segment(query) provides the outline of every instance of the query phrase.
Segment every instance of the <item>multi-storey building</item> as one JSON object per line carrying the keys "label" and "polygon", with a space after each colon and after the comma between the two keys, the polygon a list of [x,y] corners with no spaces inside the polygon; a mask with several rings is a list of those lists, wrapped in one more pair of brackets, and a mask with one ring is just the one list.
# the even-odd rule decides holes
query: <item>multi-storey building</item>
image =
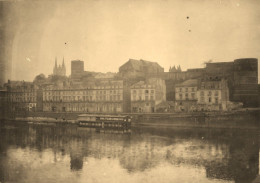
{"label": "multi-storey building", "polygon": [[51,111],[56,112],[54,111],[65,112],[102,112],[106,113],[123,112],[123,80],[95,80],[95,83],[85,85],[64,87],[60,87],[50,86],[44,89],[43,90],[43,111]]}
{"label": "multi-storey building", "polygon": [[175,106],[175,110],[178,111],[187,111],[194,110],[196,106],[197,100],[197,94],[198,80],[196,79],[189,79],[191,80],[187,80],[175,86],[175,100],[176,98]]}
{"label": "multi-storey building", "polygon": [[229,91],[227,81],[226,79],[225,79],[217,77],[213,78],[206,78],[202,80],[201,80],[198,91],[197,90],[198,102],[197,109],[200,110],[211,110],[209,111],[216,110],[227,110],[227,107],[229,103]]}
{"label": "multi-storey building", "polygon": [[142,60],[129,59],[129,61],[122,65],[119,69],[119,75],[123,77],[132,78],[141,77],[145,77],[147,74],[152,73],[162,73],[164,72],[164,68],[163,68],[156,62],[147,61],[140,59]]}
{"label": "multi-storey building", "polygon": [[258,107],[260,107],[260,84],[258,84]]}
{"label": "multi-storey building", "polygon": [[5,116],[7,112],[7,108],[6,107],[7,103],[7,99],[6,94],[7,94],[6,90],[2,90],[1,88],[0,93],[0,119],[3,119]]}
{"label": "multi-storey building", "polygon": [[156,106],[161,103],[161,102],[166,101],[166,92],[165,81],[161,79],[156,78],[152,78],[145,81],[140,81],[131,86],[131,112],[156,112]]}
{"label": "multi-storey building", "polygon": [[205,78],[197,80],[198,79],[187,80],[181,84],[177,84],[175,88],[175,93],[176,103],[175,101],[176,106],[175,110],[178,111],[201,111],[206,110],[210,111],[217,110],[227,110],[228,106],[232,103],[229,102],[229,91],[228,87],[227,80],[222,78],[216,77],[215,78],[209,77],[205,77]]}
{"label": "multi-storey building", "polygon": [[206,77],[216,78],[214,77],[217,77],[226,78],[229,90],[229,97],[231,101],[237,102],[241,102],[243,103],[245,107],[256,107],[257,105],[257,95],[258,73],[258,60],[255,58],[244,58],[242,59],[237,59],[232,62],[228,62],[208,63],[206,65],[205,71]]}
{"label": "multi-storey building", "polygon": [[[146,78],[153,77],[157,77],[165,80],[166,85],[167,101],[175,101],[175,85],[180,83],[186,80],[193,79],[200,79],[206,77],[225,77],[227,80],[229,90],[230,100],[236,102],[243,102],[245,107],[257,107],[257,95],[258,73],[258,60],[255,58],[244,58],[242,59],[237,59],[233,61],[227,62],[210,62],[206,63],[206,67],[204,68],[189,69],[186,71],[181,71],[177,72],[179,69],[170,68],[170,72],[148,72],[144,74]],[[127,73],[127,69],[137,70],[130,67],[125,67],[125,69],[121,69]],[[136,74],[132,71],[133,75]]]}
{"label": "multi-storey building", "polygon": [[32,83],[31,82],[15,81],[7,81],[9,82],[5,85],[7,92],[6,94],[8,106],[9,110],[14,111],[34,111],[36,110],[37,100],[37,91],[38,87]]}

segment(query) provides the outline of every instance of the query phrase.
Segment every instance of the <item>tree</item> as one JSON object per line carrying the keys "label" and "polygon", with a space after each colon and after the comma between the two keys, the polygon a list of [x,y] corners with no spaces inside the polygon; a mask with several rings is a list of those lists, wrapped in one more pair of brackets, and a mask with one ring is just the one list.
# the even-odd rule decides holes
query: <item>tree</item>
{"label": "tree", "polygon": [[205,61],[204,60],[203,65],[206,66],[208,62],[209,63],[212,63],[212,59],[211,59],[207,61]]}
{"label": "tree", "polygon": [[36,76],[33,81],[35,84],[44,84],[42,83],[46,82],[46,78],[44,74],[40,74]]}

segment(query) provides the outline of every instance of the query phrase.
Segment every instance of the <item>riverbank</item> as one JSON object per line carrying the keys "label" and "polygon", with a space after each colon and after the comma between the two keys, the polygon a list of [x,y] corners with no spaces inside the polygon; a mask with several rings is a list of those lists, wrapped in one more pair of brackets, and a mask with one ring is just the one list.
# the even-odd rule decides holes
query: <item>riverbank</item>
{"label": "riverbank", "polygon": [[[237,111],[219,112],[202,112],[180,113],[125,113],[122,115],[128,115],[132,116],[132,125],[137,126],[139,125],[144,126],[163,126],[186,127],[213,128],[237,128],[244,129],[242,128],[251,129],[259,128],[260,124],[260,109],[256,109],[245,109]],[[5,120],[9,120],[22,121],[34,123],[44,122],[46,123],[73,124],[77,124],[77,116],[83,113],[47,112],[28,112],[24,113],[17,113],[9,114],[9,117],[6,117]]]}

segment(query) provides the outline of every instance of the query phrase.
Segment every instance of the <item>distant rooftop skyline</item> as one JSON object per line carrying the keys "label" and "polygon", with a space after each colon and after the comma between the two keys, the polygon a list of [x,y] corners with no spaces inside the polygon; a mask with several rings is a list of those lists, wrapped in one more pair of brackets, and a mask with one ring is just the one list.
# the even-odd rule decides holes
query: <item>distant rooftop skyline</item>
{"label": "distant rooftop skyline", "polygon": [[52,73],[56,56],[59,64],[64,56],[68,76],[70,72],[70,61],[78,59],[85,61],[85,70],[100,72],[118,72],[119,67],[129,60],[129,58],[146,60],[156,62],[163,67],[166,72],[172,66],[180,65],[183,71],[192,68],[202,68],[204,62],[210,60],[214,62],[229,61],[240,58],[260,58],[260,11],[260,1],[248,0],[215,0],[209,1],[199,0],[195,1],[183,0],[141,0],[137,1],[119,0],[104,1],[85,0],[65,1],[55,0],[53,1],[19,1],[10,3],[4,2],[4,27],[7,51],[4,59],[8,66],[9,70],[6,78],[16,80],[32,80],[37,75],[41,73],[48,75]]}

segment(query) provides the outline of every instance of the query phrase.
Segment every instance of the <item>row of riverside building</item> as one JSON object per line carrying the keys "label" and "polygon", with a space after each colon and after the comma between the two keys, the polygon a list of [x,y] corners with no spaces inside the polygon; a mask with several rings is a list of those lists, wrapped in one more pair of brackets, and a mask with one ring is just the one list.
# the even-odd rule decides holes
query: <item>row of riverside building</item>
{"label": "row of riverside building", "polygon": [[205,68],[188,69],[187,71],[182,71],[180,66],[176,67],[170,67],[169,72],[165,72],[163,68],[156,62],[130,59],[120,67],[118,73],[100,73],[84,71],[84,62],[79,60],[71,61],[71,75],[67,78],[65,65],[63,60],[62,66],[57,67],[57,59],[55,63],[53,74],[47,77],[42,74],[36,76],[33,82],[15,81],[7,81],[0,92],[1,101],[0,106],[3,113],[10,111],[14,112],[19,111],[62,112],[107,113],[142,113],[165,112],[188,111],[208,111],[231,110],[240,107],[257,107],[259,98],[258,71],[258,60],[254,58],[246,58],[227,62],[207,63]]}

